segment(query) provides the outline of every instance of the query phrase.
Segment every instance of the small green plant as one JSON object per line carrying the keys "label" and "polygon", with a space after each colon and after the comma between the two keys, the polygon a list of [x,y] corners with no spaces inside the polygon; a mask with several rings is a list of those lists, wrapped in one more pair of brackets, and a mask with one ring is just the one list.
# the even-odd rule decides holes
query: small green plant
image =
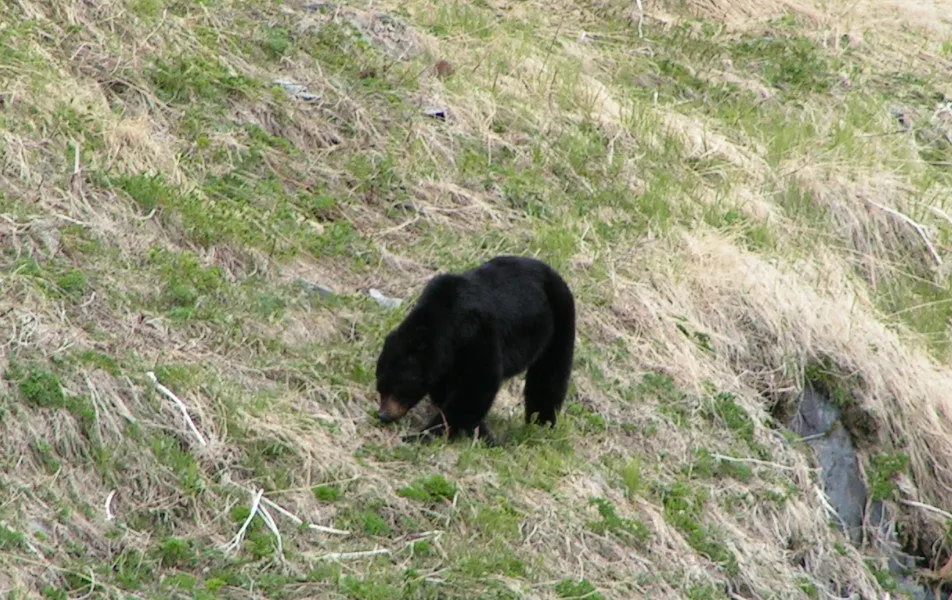
{"label": "small green plant", "polygon": [[524,519],[524,514],[519,511],[505,498],[498,498],[493,505],[485,506],[480,505],[474,518],[466,518],[467,523],[471,523],[487,538],[515,541],[520,538],[520,529]]}
{"label": "small green plant", "polygon": [[120,188],[133,199],[143,212],[147,214],[160,208],[167,208],[175,206],[182,194],[166,182],[161,172],[153,175],[141,174],[119,177],[112,183]]}
{"label": "small green plant", "polygon": [[63,389],[59,377],[52,372],[36,365],[24,365],[12,360],[5,373],[6,379],[16,382],[22,397],[30,404],[43,409],[64,409],[73,414],[86,430],[87,435],[93,435],[89,428],[96,420],[96,412],[89,397],[68,395]]}
{"label": "small green plant", "polygon": [[632,497],[641,493],[646,488],[643,470],[643,466],[639,458],[633,458],[621,469],[620,474],[627,496]]}
{"label": "small green plant", "polygon": [[194,544],[190,541],[175,537],[168,537],[160,542],[158,546],[152,551],[163,567],[187,567],[193,565],[196,558],[196,554]]}
{"label": "small green plant", "polygon": [[685,324],[687,320],[678,316],[676,326],[680,332],[693,341],[698,347],[707,352],[714,353],[715,350],[711,342],[710,335],[699,331],[690,331]]}
{"label": "small green plant", "polygon": [[100,369],[114,376],[119,376],[122,371],[117,361],[113,358],[101,352],[93,350],[86,350],[79,353],[77,359],[80,363],[92,366]]}
{"label": "small green plant", "polygon": [[292,46],[292,41],[288,30],[282,27],[268,27],[264,29],[262,45],[271,59],[275,60],[279,59],[288,53]]}
{"label": "small green plant", "polygon": [[76,269],[71,269],[55,277],[55,284],[64,296],[74,301],[82,298],[86,291],[88,283],[86,275],[82,272]]}
{"label": "small green plant", "polygon": [[27,548],[26,539],[24,535],[5,526],[0,523],[0,550],[8,551],[23,550]]}
{"label": "small green plant", "polygon": [[709,478],[732,478],[745,483],[750,482],[754,477],[753,470],[746,464],[739,461],[719,459],[714,457],[707,449],[695,449],[696,461],[691,465],[685,466],[682,471],[696,477]]}
{"label": "small green plant", "polygon": [[42,588],[41,592],[43,596],[49,600],[68,600],[69,596],[67,592],[63,590],[50,585],[47,585]]}
{"label": "small green plant", "polygon": [[389,524],[385,519],[375,512],[367,510],[359,513],[359,519],[362,525],[362,529],[367,535],[374,536],[385,536],[390,534],[391,528]]}
{"label": "small green plant", "polygon": [[312,489],[315,498],[323,502],[329,502],[327,503],[335,502],[341,499],[342,493],[339,487],[335,485],[321,485]]}
{"label": "small green plant", "polygon": [[577,402],[572,402],[566,408],[565,413],[577,419],[580,425],[582,431],[593,433],[600,433],[604,432],[609,428],[606,419],[592,409]]}
{"label": "small green plant", "polygon": [[456,486],[447,480],[441,475],[434,475],[424,479],[419,479],[409,486],[404,487],[397,491],[397,495],[423,503],[434,504],[446,501],[452,501],[457,492]]}
{"label": "small green plant", "polygon": [[877,454],[870,457],[870,467],[867,473],[869,484],[870,495],[873,501],[880,501],[893,499],[898,492],[898,487],[894,480],[897,475],[906,471],[909,466],[909,457],[904,453],[889,453]]}
{"label": "small green plant", "polygon": [[205,481],[202,473],[193,457],[177,438],[163,433],[156,433],[152,442],[152,450],[157,462],[170,470],[176,477],[186,492],[195,495],[200,494],[205,488]]}
{"label": "small green plant", "polygon": [[842,410],[855,404],[852,391],[858,387],[860,383],[857,376],[845,373],[828,357],[824,356],[807,364],[804,369],[804,380],[821,392],[828,396],[835,406]]}
{"label": "small green plant", "polygon": [[379,581],[376,577],[370,576],[362,579],[349,575],[341,577],[338,583],[338,587],[340,591],[345,597],[360,600],[388,600],[392,598],[397,598],[401,596],[401,590],[387,581]]}
{"label": "small green plant", "polygon": [[114,567],[117,582],[126,589],[135,590],[146,586],[155,573],[156,561],[147,557],[144,553],[136,549],[129,549],[121,553],[114,562]]}
{"label": "small green plant", "polygon": [[601,521],[591,521],[587,524],[591,530],[600,534],[610,533],[627,540],[638,546],[645,544],[651,538],[651,530],[645,525],[639,521],[623,518],[617,515],[615,508],[611,503],[602,498],[593,498],[589,501],[596,506],[601,517]]}
{"label": "small green plant", "polygon": [[147,70],[147,74],[155,86],[158,96],[164,101],[175,104],[180,104],[199,101],[222,102],[230,96],[250,96],[259,87],[253,80],[228,69],[217,58],[185,54],[168,61],[161,58],[155,59],[153,66]]}
{"label": "small green plant", "polygon": [[798,586],[810,600],[819,600],[820,596],[820,592],[819,589],[814,582],[804,577],[801,577],[798,582]]}
{"label": "small green plant", "polygon": [[[67,406],[66,395],[62,388],[59,378],[48,371],[35,367],[29,370],[19,382],[19,388],[22,395],[27,401],[41,408],[63,408]],[[19,371],[15,366],[10,371]]]}
{"label": "small green plant", "polygon": [[555,590],[559,597],[568,600],[604,600],[604,598],[597,590],[597,588],[588,581],[584,579],[580,580],[564,579],[555,585]]}
{"label": "small green plant", "polygon": [[865,562],[867,570],[871,573],[881,587],[888,592],[897,592],[899,589],[896,579],[888,569],[879,567],[872,559],[867,559]]}
{"label": "small green plant", "polygon": [[735,47],[735,56],[746,61],[749,65],[760,69],[765,80],[771,85],[791,94],[800,93],[827,93],[832,87],[837,66],[824,55],[813,41],[805,37],[774,35],[776,36],[750,38]]}
{"label": "small green plant", "polygon": [[702,413],[709,420],[718,421],[734,432],[737,437],[744,442],[762,459],[770,459],[770,453],[768,449],[756,441],[754,421],[743,407],[737,403],[735,395],[727,392],[714,393],[709,403],[704,405]]}
{"label": "small green plant", "polygon": [[676,425],[683,426],[687,424],[689,416],[689,412],[687,403],[688,399],[686,394],[677,388],[674,379],[670,376],[665,374],[647,373],[642,376],[642,380],[635,388],[642,396],[655,399],[659,404],[659,411],[673,420]]}
{"label": "small green plant", "polygon": [[729,598],[723,590],[710,585],[702,585],[700,586],[693,586],[687,590],[687,596],[688,600],[726,600]]}
{"label": "small green plant", "polygon": [[739,573],[739,567],[736,557],[724,543],[719,540],[717,535],[703,523],[703,510],[707,500],[706,494],[701,490],[692,489],[680,482],[661,491],[665,519],[684,534],[686,540],[691,547],[722,567],[728,576],[733,577]]}

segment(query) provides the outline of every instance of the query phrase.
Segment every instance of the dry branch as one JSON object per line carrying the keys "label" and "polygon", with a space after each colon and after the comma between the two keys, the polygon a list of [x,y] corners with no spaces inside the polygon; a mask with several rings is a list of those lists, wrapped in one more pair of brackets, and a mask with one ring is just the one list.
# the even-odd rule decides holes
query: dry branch
{"label": "dry branch", "polygon": [[189,415],[187,406],[172,392],[158,381],[154,373],[150,371],[146,374],[153,383],[158,391],[164,395],[169,399],[173,401],[180,410],[187,424],[202,446],[208,445],[205,439],[198,429]]}
{"label": "dry branch", "polygon": [[[306,524],[303,520],[289,511],[267,498],[263,498],[262,501],[267,505],[273,508],[299,525]],[[317,525],[312,523],[306,523],[307,527],[316,531],[337,535],[350,535],[351,531],[342,530],[324,526]]]}
{"label": "dry branch", "polygon": [[243,524],[235,536],[225,549],[228,552],[232,552],[238,548],[243,538],[246,531],[254,517],[258,512],[260,502],[264,492],[263,489],[254,494],[253,500],[250,512]]}
{"label": "dry branch", "polygon": [[[277,549],[279,556],[283,557],[283,541],[279,530],[275,522],[266,506],[261,506],[259,503],[259,513],[266,525],[275,536],[277,543]],[[263,495],[263,490],[261,492]]]}
{"label": "dry branch", "polygon": [[111,503],[116,493],[116,490],[111,490],[106,499],[104,505],[105,510],[106,514],[106,520],[109,521],[114,520],[115,517],[111,509]]}
{"label": "dry branch", "polygon": [[367,551],[345,552],[339,553],[331,553],[314,557],[317,560],[348,560],[357,559],[381,555],[390,554],[392,550],[385,548],[381,548]]}
{"label": "dry branch", "polygon": [[930,505],[910,500],[900,500],[900,502],[905,505],[922,509],[939,515],[952,522],[952,513],[946,511]]}
{"label": "dry branch", "polygon": [[925,243],[929,252],[938,265],[943,264],[941,259],[930,240],[923,226],[907,216],[893,209],[889,208],[867,198],[863,199],[873,206],[893,216],[914,228]]}

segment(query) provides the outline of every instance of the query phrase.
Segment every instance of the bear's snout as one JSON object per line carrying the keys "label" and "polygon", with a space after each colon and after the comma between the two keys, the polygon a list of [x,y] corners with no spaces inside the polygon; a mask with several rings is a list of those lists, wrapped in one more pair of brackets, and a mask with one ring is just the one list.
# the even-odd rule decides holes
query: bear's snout
{"label": "bear's snout", "polygon": [[378,419],[386,424],[398,420],[405,415],[408,409],[397,401],[393,396],[381,396],[380,405],[377,414]]}

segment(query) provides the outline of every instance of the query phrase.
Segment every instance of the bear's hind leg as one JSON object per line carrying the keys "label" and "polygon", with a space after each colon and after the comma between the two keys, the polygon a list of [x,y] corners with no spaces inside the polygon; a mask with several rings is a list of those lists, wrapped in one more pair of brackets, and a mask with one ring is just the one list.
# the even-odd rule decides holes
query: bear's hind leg
{"label": "bear's hind leg", "polygon": [[566,285],[562,281],[551,282],[548,290],[553,309],[554,325],[553,334],[545,351],[527,370],[524,391],[526,424],[531,423],[533,416],[537,415],[538,423],[554,425],[559,411],[567,394],[573,363],[575,336],[575,324],[574,301]]}

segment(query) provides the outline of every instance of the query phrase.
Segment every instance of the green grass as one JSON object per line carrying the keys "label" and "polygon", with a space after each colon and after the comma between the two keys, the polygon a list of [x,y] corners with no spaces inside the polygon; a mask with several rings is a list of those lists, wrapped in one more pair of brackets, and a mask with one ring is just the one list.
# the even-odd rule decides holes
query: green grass
{"label": "green grass", "polygon": [[702,512],[705,504],[708,500],[706,493],[699,489],[693,489],[682,483],[678,483],[671,487],[660,491],[666,520],[683,534],[686,541],[693,549],[723,570],[726,575],[731,578],[737,577],[740,572],[736,556],[721,540],[717,530],[703,522]]}

